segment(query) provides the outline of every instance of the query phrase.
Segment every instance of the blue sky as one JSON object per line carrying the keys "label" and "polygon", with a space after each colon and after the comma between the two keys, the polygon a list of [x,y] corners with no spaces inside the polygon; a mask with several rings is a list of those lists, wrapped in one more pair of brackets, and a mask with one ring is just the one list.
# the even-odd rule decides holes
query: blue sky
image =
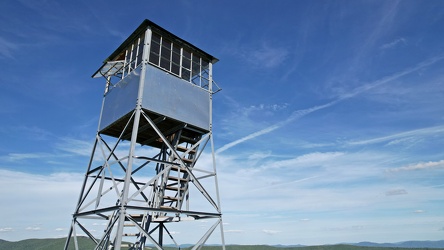
{"label": "blue sky", "polygon": [[0,2],[0,116],[0,193],[2,200],[0,211],[0,238],[10,240],[66,236],[96,132],[105,81],[89,78],[101,64],[142,21],[147,18],[220,59],[214,66],[214,79],[224,89],[214,97],[214,131],[226,243],[231,244],[304,244],[309,245],[364,241],[391,242],[410,240],[439,240],[444,238],[444,45],[444,1],[350,1],[137,1],[131,4],[118,1],[58,1],[22,0]]}

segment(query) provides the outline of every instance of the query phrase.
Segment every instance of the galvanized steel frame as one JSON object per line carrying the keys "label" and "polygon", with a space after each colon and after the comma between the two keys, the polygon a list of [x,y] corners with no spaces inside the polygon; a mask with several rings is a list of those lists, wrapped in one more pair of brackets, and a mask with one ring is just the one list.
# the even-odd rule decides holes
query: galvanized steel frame
{"label": "galvanized steel frame", "polygon": [[[76,228],[80,230],[96,244],[96,249],[113,249],[120,250],[122,246],[125,222],[130,222],[136,227],[140,235],[142,235],[158,249],[163,249],[163,231],[165,231],[171,239],[177,245],[172,235],[165,226],[165,223],[183,220],[184,216],[196,219],[215,219],[215,223],[211,226],[195,245],[192,249],[201,249],[215,229],[219,226],[221,235],[221,246],[225,250],[225,243],[219,194],[219,190],[216,172],[216,163],[212,127],[212,97],[213,93],[212,62],[209,63],[208,75],[209,81],[208,91],[210,100],[209,105],[209,132],[203,135],[201,139],[181,154],[176,150],[167,137],[144,110],[142,104],[145,70],[148,63],[148,59],[151,34],[151,28],[147,27],[145,34],[142,68],[139,84],[137,103],[120,135],[111,147],[100,131],[100,122],[87,170],[73,218],[65,246],[65,250],[70,246],[71,239],[73,240],[75,249],[79,249],[79,244],[77,238],[78,234]],[[144,191],[155,186],[155,182],[174,166],[183,169],[189,176],[189,181],[203,196],[214,209],[214,212],[202,211],[191,211],[186,203],[186,209],[173,210],[165,208],[154,207],[148,201],[153,197],[147,197]],[[160,138],[168,150],[176,161],[168,161],[156,159],[157,155],[153,157],[135,155],[139,125],[141,120],[148,123]],[[159,172],[149,180],[138,180],[133,176],[140,170],[152,162],[159,164],[169,164],[166,168]],[[80,219],[96,219],[109,221],[100,240],[96,239],[91,230],[81,223]],[[211,144],[212,171],[195,169],[194,164],[199,158],[208,142]],[[160,222],[157,226],[150,230],[149,223],[155,223],[153,221],[143,224],[130,214],[131,211],[138,212],[145,214],[142,220],[151,220],[153,215],[160,214],[166,215],[165,221]],[[131,130],[131,136],[128,155],[119,158],[115,152],[122,142],[122,138],[128,130]],[[192,168],[182,160],[182,156],[201,146]],[[102,198],[114,191],[117,198],[117,204],[101,207]],[[214,178],[215,192],[211,195],[200,181],[205,178]],[[125,172],[124,179],[115,177],[111,168],[116,165]],[[103,165],[95,168],[92,167],[98,152],[105,160]],[[100,119],[102,119],[104,105],[109,86],[109,76],[105,76],[107,81]],[[147,202],[143,205],[131,205],[139,195]],[[135,169],[134,160],[147,160]],[[159,239],[155,240],[152,236],[154,230],[158,230]],[[112,186],[104,191],[104,182],[111,182]],[[145,246],[145,242],[135,247],[130,249],[141,249]],[[96,197],[91,199],[93,189],[98,189]],[[206,175],[195,176],[198,171]],[[130,194],[130,188],[138,190]],[[94,205],[94,209],[89,208]]]}

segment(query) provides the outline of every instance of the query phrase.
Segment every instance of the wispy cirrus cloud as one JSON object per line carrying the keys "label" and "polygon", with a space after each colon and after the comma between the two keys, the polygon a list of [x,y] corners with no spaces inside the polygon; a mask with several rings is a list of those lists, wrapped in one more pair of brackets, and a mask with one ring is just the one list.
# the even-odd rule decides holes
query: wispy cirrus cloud
{"label": "wispy cirrus cloud", "polygon": [[441,61],[444,57],[443,55],[440,55],[421,62],[415,66],[396,73],[373,82],[365,84],[350,91],[342,93],[334,100],[324,104],[315,106],[309,108],[297,110],[291,113],[291,114],[287,119],[250,134],[234,141],[224,145],[220,148],[216,150],[216,153],[221,153],[239,144],[265,134],[267,134],[311,113],[328,108],[341,102],[349,99],[368,91],[381,85],[386,84],[392,81],[400,78],[404,76],[417,71],[434,64],[439,61]]}
{"label": "wispy cirrus cloud", "polygon": [[247,52],[244,57],[249,63],[257,67],[272,68],[276,67],[283,63],[289,54],[289,50],[281,47],[270,46],[266,44],[262,44],[262,46],[253,50]]}
{"label": "wispy cirrus cloud", "polygon": [[57,144],[57,148],[66,152],[72,153],[76,155],[85,156],[89,156],[91,155],[92,145],[92,141],[88,141],[71,138],[65,137],[67,138],[61,138],[59,143]]}
{"label": "wispy cirrus cloud", "polygon": [[24,160],[33,159],[38,159],[47,158],[52,156],[52,154],[44,153],[10,153],[5,156],[0,157],[2,158],[6,161],[13,162]]}
{"label": "wispy cirrus cloud", "polygon": [[40,231],[43,229],[41,227],[31,226],[27,227],[26,226],[25,230],[30,231]]}
{"label": "wispy cirrus cloud", "polygon": [[17,44],[11,42],[4,39],[5,38],[0,37],[0,59],[1,57],[11,59],[15,58],[14,57],[14,52],[19,48]]}
{"label": "wispy cirrus cloud", "polygon": [[243,230],[232,229],[228,230],[224,230],[224,233],[242,233],[246,232]]}
{"label": "wispy cirrus cloud", "polygon": [[279,233],[282,231],[277,230],[263,229],[262,232],[269,235],[274,235]]}
{"label": "wispy cirrus cloud", "polygon": [[13,228],[9,227],[3,227],[5,228],[0,228],[0,233],[5,233],[14,231]]}
{"label": "wispy cirrus cloud", "polygon": [[27,138],[27,139],[39,141],[44,141],[46,140],[55,138],[55,135],[51,132],[45,129],[35,126],[7,126],[0,128],[0,134],[10,135],[13,134],[21,134]]}
{"label": "wispy cirrus cloud", "polygon": [[420,214],[420,213],[424,213],[427,211],[421,210],[417,210],[413,211],[413,213]]}
{"label": "wispy cirrus cloud", "polygon": [[324,164],[334,160],[346,154],[342,152],[313,152],[306,154],[290,159],[286,160],[274,161],[268,164],[268,162],[260,167],[262,169],[279,169],[284,168],[305,167],[316,166]]}
{"label": "wispy cirrus cloud", "polygon": [[259,44],[240,45],[240,41],[230,46],[225,49],[227,53],[231,54],[239,58],[248,64],[250,67],[266,69],[271,69],[279,66],[289,57],[290,53],[290,49],[280,46],[272,45],[268,42],[263,42]]}
{"label": "wispy cirrus cloud", "polygon": [[363,145],[381,143],[395,144],[401,142],[399,141],[411,140],[411,138],[430,136],[440,134],[438,135],[444,134],[444,126],[434,126],[436,127],[431,127],[413,130],[403,132],[385,136],[381,137],[364,140],[358,141],[351,141],[346,144],[351,145]]}
{"label": "wispy cirrus cloud", "polygon": [[384,44],[379,48],[384,49],[388,49],[393,48],[400,45],[404,44],[404,46],[407,42],[405,38],[398,38],[391,42]]}
{"label": "wispy cirrus cloud", "polygon": [[[43,238],[48,237],[47,233],[50,228],[63,228],[70,219],[70,215],[74,208],[79,189],[78,189],[82,182],[83,174],[65,173],[55,173],[48,175],[27,173],[0,169],[0,193],[3,204],[10,204],[7,206],[3,206],[2,214],[0,216],[3,231],[5,234],[4,239],[11,240],[20,240],[31,237]],[[30,208],[38,215],[27,218],[25,226],[18,218],[28,213]]]}
{"label": "wispy cirrus cloud", "polygon": [[390,169],[386,170],[386,172],[394,173],[395,172],[409,171],[424,170],[429,169],[444,168],[444,160],[439,160],[441,161],[434,161],[424,162],[406,166]]}
{"label": "wispy cirrus cloud", "polygon": [[246,108],[246,110],[251,111],[277,111],[282,110],[287,108],[289,104],[288,103],[278,104],[266,104],[260,103],[262,104],[254,105],[249,106],[251,107]]}

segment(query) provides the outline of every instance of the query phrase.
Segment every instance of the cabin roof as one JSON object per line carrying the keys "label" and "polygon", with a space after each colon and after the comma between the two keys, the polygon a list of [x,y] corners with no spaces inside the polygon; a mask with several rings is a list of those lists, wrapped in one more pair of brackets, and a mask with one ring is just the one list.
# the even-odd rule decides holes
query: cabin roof
{"label": "cabin roof", "polygon": [[219,60],[215,57],[200,49],[189,42],[182,39],[168,31],[151,21],[146,18],[139,26],[120,46],[109,56],[104,60],[104,63],[111,61],[117,56],[131,44],[140,34],[144,32],[150,27],[153,31],[158,33],[163,36],[169,37],[173,42],[183,47],[188,47],[191,51],[199,53],[202,56],[206,58],[214,64]]}

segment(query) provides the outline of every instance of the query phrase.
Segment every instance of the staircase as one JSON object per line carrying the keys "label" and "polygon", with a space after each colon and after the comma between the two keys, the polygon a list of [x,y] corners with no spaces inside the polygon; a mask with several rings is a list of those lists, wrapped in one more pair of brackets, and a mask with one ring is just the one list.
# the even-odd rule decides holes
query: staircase
{"label": "staircase", "polygon": [[180,159],[177,158],[172,152],[168,152],[169,162],[173,163],[165,173],[159,186],[161,195],[159,204],[159,208],[174,210],[180,210],[184,201],[186,201],[188,194],[188,187],[190,179],[187,169],[192,169],[194,166],[198,147],[192,148],[201,138],[201,134],[191,133],[192,131],[183,128],[169,137],[171,144],[179,155]]}
{"label": "staircase", "polygon": [[[178,159],[164,142],[158,155],[158,160],[162,162],[156,164],[156,173],[160,177],[154,182],[153,191],[148,199],[148,204],[154,208],[159,209],[159,212],[151,212],[143,214],[131,214],[124,225],[125,228],[123,236],[122,249],[141,250],[150,248],[144,246],[149,243],[146,236],[138,231],[135,227],[141,227],[147,232],[151,232],[157,229],[159,234],[163,234],[163,230],[169,234],[168,230],[162,225],[165,223],[180,220],[175,216],[170,215],[176,211],[182,210],[183,205],[188,199],[188,189],[190,178],[188,171],[193,169],[197,156],[199,145],[196,145],[202,137],[203,133],[184,126],[167,136],[166,137],[169,143],[175,150],[180,157]],[[159,239],[160,246],[162,244],[162,235]],[[110,249],[114,249],[113,243],[110,243]]]}

